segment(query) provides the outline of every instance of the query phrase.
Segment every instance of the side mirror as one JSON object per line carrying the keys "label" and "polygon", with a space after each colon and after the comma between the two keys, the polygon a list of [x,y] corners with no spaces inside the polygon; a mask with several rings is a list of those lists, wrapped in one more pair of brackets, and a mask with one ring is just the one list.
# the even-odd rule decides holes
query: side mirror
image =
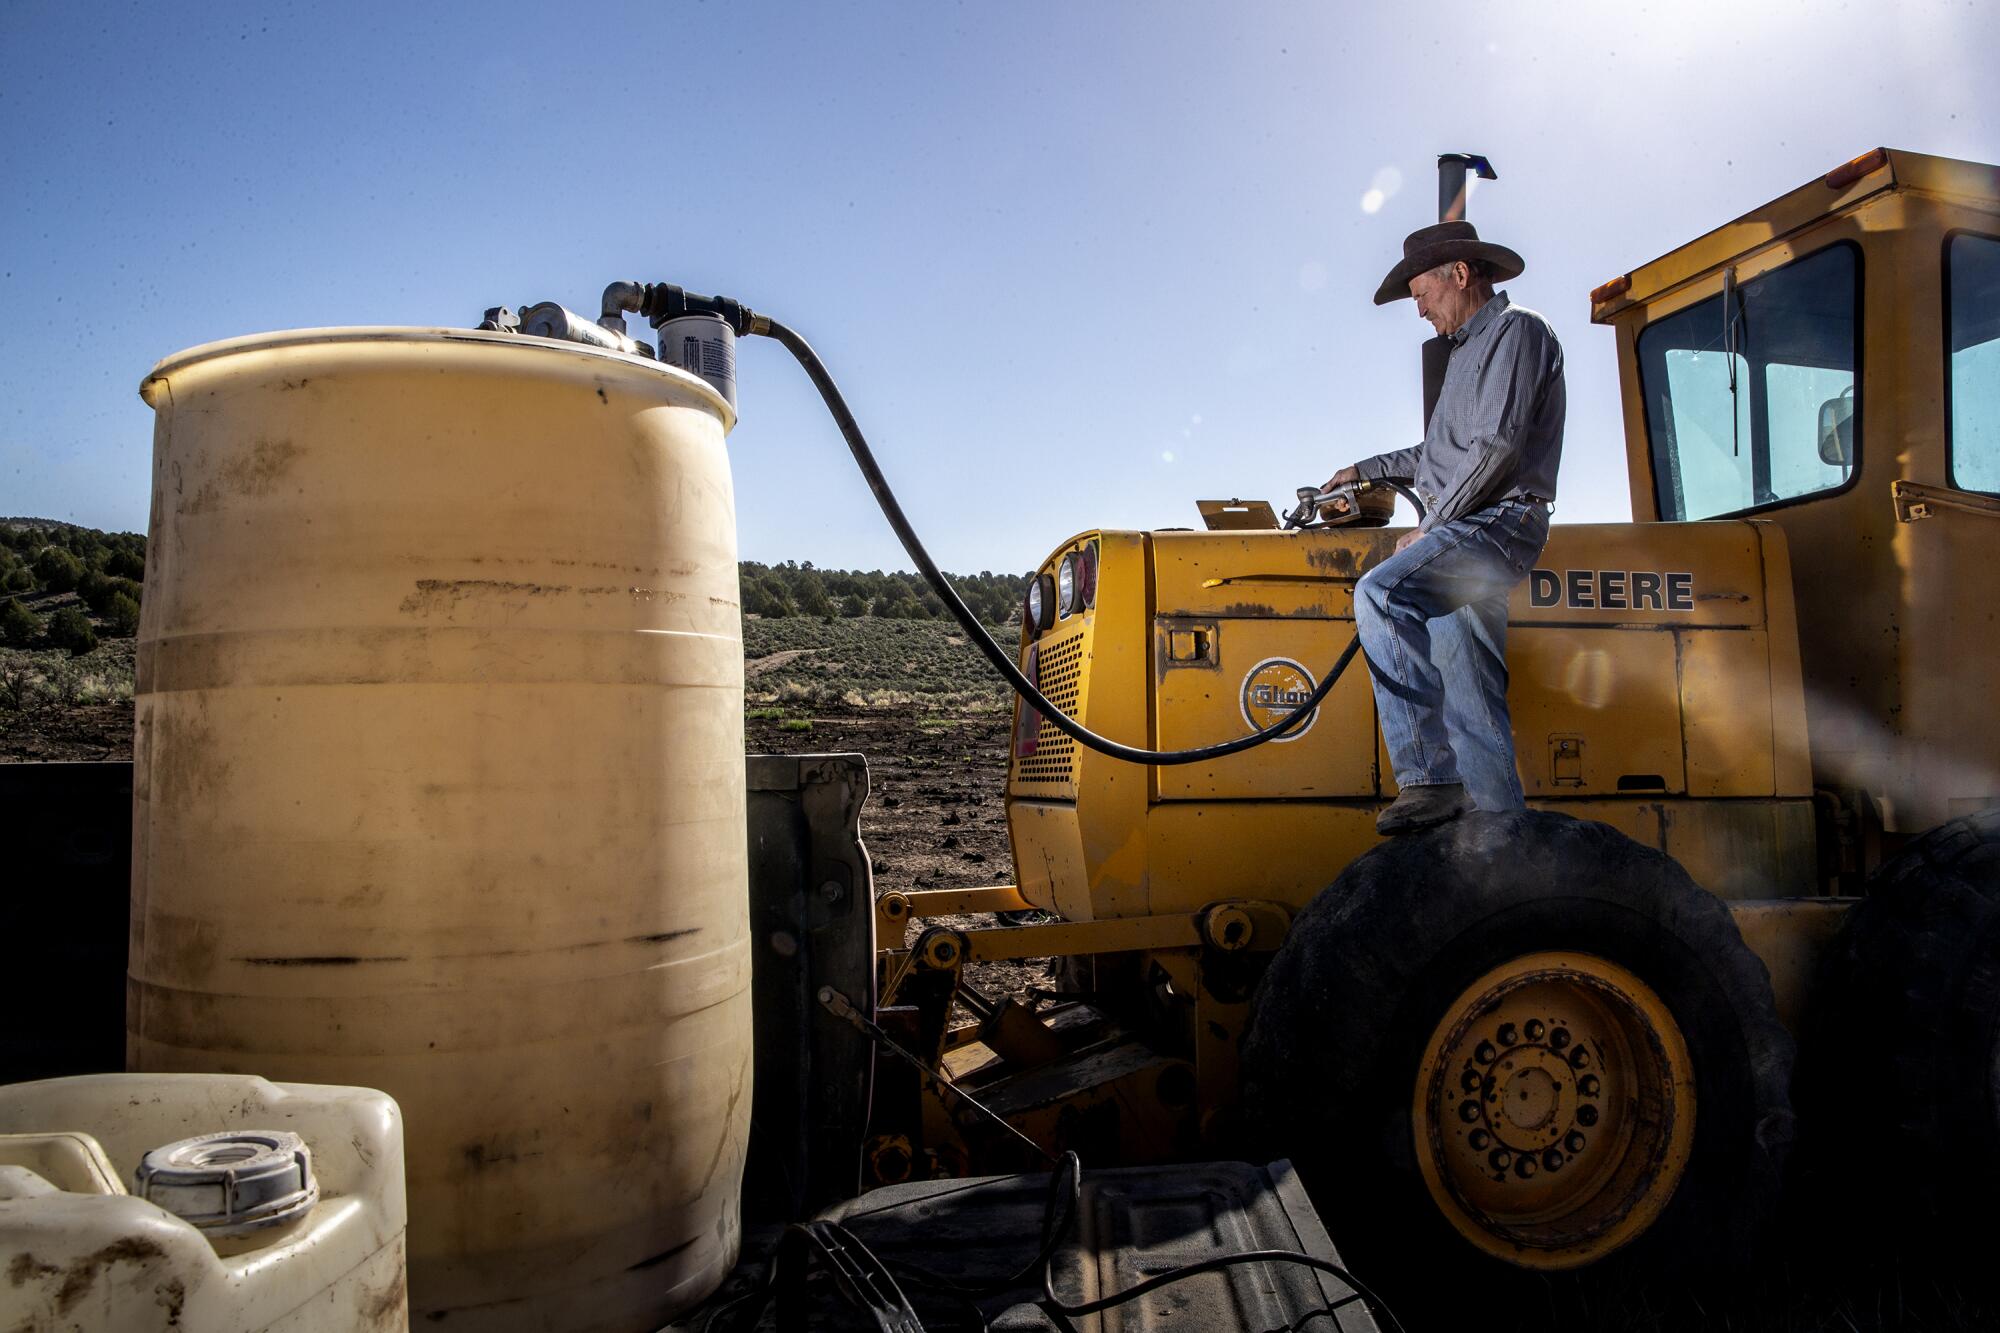
{"label": "side mirror", "polygon": [[1818,453],[1822,462],[1830,466],[1852,467],[1854,463],[1853,431],[1854,401],[1850,390],[1821,404],[1818,414]]}

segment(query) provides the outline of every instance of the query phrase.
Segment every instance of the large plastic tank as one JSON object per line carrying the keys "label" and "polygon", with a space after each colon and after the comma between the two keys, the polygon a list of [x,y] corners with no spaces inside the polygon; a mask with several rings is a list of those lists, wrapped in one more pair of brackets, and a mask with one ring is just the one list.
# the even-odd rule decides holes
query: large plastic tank
{"label": "large plastic tank", "polygon": [[719,1283],[739,1248],[738,1195],[751,1098],[741,649],[733,500],[724,444],[733,413],[700,379],[635,357],[515,335],[412,329],[339,329],[265,335],[197,348],[161,362],[141,388],[157,415],[151,529],[138,670],[129,1052],[132,1069],[231,1071],[383,1088],[401,1104],[407,1123],[412,1318],[479,1328],[651,1328]]}
{"label": "large plastic tank", "polygon": [[[394,1101],[373,1089],[275,1084],[250,1076],[112,1074],[0,1086],[0,1254],[7,1260],[8,1280],[0,1285],[0,1328],[132,1333],[175,1328],[211,1333],[395,1333],[408,1328],[404,1262],[405,1199],[401,1124]],[[274,1134],[299,1136],[312,1193],[258,1222],[235,1225],[206,1212],[223,1201],[223,1180],[245,1184],[257,1164],[243,1146]],[[146,1187],[139,1170],[165,1148],[191,1136],[221,1134],[227,1142],[207,1144],[207,1188],[154,1193],[174,1208],[135,1194]],[[254,1189],[231,1191],[247,1204]]]}

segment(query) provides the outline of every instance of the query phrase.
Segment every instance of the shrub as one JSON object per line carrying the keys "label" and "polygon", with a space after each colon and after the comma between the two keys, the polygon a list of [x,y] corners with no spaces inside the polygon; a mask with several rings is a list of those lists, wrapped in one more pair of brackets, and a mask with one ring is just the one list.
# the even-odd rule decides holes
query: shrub
{"label": "shrub", "polygon": [[84,574],[77,586],[77,592],[82,601],[99,615],[107,614],[111,598],[117,591],[116,585],[110,577],[96,570],[92,570]]}
{"label": "shrub", "polygon": [[89,620],[82,611],[73,606],[65,606],[54,613],[49,622],[47,632],[51,647],[67,650],[72,656],[80,656],[97,648],[97,638]]}
{"label": "shrub", "polygon": [[10,597],[0,608],[0,641],[11,647],[25,648],[42,634],[44,627],[42,619],[31,611],[16,598]]}
{"label": "shrub", "polygon": [[137,601],[123,593],[114,591],[106,612],[110,632],[117,637],[130,637],[137,633],[140,616],[140,606]]}
{"label": "shrub", "polygon": [[23,564],[17,564],[0,579],[0,592],[16,593],[21,592],[33,592],[35,585],[34,576],[30,568]]}
{"label": "shrub", "polygon": [[111,576],[137,581],[143,580],[145,569],[143,549],[137,552],[120,550],[114,552],[107,566],[107,571]]}
{"label": "shrub", "polygon": [[33,561],[33,568],[42,588],[52,592],[68,592],[76,588],[86,572],[86,567],[79,558],[59,546],[49,545],[38,552]]}
{"label": "shrub", "polygon": [[834,615],[835,607],[818,578],[802,579],[792,590],[795,603],[800,613],[808,616],[825,618]]}
{"label": "shrub", "polygon": [[17,712],[27,711],[34,705],[39,677],[33,669],[30,659],[22,654],[0,652],[0,711]]}

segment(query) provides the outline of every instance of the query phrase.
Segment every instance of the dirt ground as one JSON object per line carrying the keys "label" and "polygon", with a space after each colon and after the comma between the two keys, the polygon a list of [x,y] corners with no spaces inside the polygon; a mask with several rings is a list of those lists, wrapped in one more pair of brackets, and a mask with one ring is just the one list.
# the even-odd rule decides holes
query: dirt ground
{"label": "dirt ground", "polygon": [[30,716],[14,713],[0,713],[0,762],[107,761],[128,760],[132,757],[133,705],[129,700],[46,710]]}
{"label": "dirt ground", "polygon": [[[814,710],[809,730],[785,729],[807,719],[752,717],[745,723],[748,753],[861,753],[869,765],[870,791],[860,822],[873,865],[876,893],[988,886],[1015,882],[1003,807],[1011,713],[1003,711],[940,716],[903,709]],[[1030,989],[1052,987],[1047,960],[973,965],[967,971],[967,982],[990,996],[1023,998]],[[939,918],[958,925],[992,925],[992,917]]]}

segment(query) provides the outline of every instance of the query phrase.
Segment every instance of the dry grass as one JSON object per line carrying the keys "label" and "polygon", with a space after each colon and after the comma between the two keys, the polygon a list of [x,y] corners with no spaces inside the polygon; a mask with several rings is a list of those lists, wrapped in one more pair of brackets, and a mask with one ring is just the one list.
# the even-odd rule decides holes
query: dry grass
{"label": "dry grass", "polygon": [[[746,685],[746,699],[754,709],[777,707],[793,711],[862,711],[913,710],[953,716],[996,713],[1012,706],[1008,688],[962,633],[941,623],[867,618],[828,621],[796,618],[745,621],[745,659],[760,666]],[[1011,645],[1018,631],[998,628],[996,637]]]}
{"label": "dry grass", "polygon": [[106,640],[94,652],[74,658],[62,650],[31,651],[0,648],[0,713],[34,714],[51,709],[67,709],[85,705],[131,701],[134,688],[134,642],[129,639]]}

